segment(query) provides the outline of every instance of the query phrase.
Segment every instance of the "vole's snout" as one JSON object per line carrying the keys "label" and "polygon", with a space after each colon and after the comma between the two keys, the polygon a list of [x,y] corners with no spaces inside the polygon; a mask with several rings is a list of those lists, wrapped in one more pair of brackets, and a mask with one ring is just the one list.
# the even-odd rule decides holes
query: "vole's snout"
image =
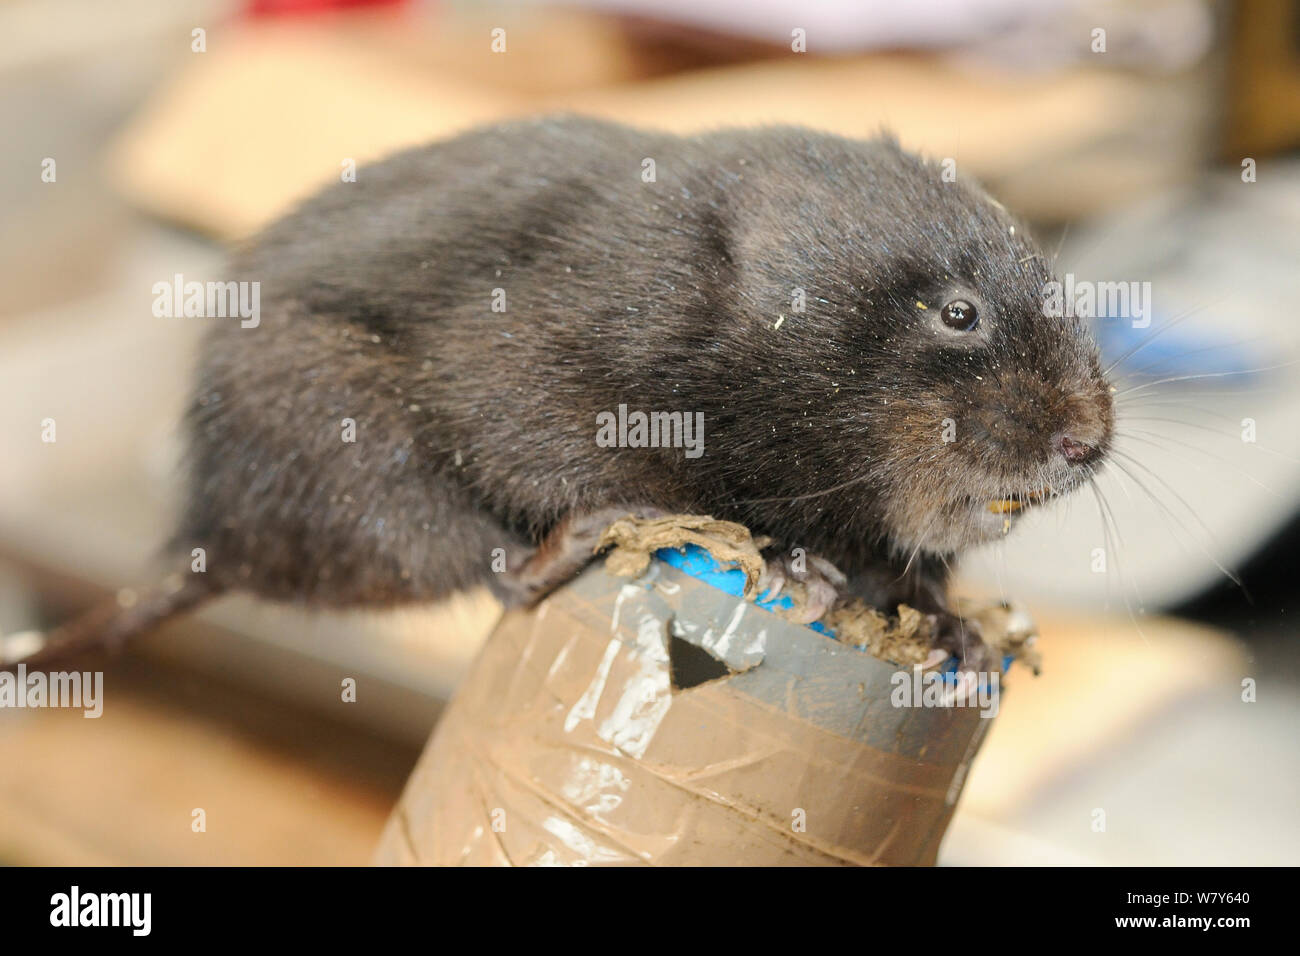
{"label": "vole's snout", "polygon": [[1102,455],[1099,446],[1078,439],[1068,433],[1064,433],[1057,436],[1054,442],[1054,446],[1071,465],[1078,466],[1086,465],[1098,459]]}
{"label": "vole's snout", "polygon": [[1108,393],[1102,393],[1100,397],[1076,393],[1066,404],[1064,418],[1058,424],[1062,427],[1051,437],[1051,447],[1054,454],[1059,454],[1070,468],[1080,468],[1096,464],[1103,458],[1110,443],[1113,420],[1113,407]]}

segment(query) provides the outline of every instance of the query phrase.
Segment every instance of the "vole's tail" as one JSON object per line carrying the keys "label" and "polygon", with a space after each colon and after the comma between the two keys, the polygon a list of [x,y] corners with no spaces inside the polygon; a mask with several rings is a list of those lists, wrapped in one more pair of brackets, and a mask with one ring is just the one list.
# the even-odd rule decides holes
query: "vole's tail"
{"label": "vole's tail", "polygon": [[129,639],[147,633],[171,618],[189,610],[220,593],[221,589],[207,574],[186,573],[170,575],[157,585],[141,591],[124,590],[44,635],[27,632],[0,638],[0,672],[11,672],[20,662],[30,668],[41,668],[83,652],[101,648],[117,650]]}

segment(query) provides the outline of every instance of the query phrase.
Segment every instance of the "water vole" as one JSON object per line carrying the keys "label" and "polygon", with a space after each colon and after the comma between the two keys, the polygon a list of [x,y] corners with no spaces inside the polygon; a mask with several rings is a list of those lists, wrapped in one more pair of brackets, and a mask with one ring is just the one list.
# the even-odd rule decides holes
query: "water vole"
{"label": "water vole", "polygon": [[[230,280],[261,283],[257,327],[213,318],[189,415],[189,498],[172,545],[187,567],[182,583],[93,626],[115,640],[208,597],[234,589],[325,607],[383,606],[431,600],[484,582],[508,602],[530,601],[575,573],[602,526],[630,510],[700,513],[738,521],[771,538],[772,581],[798,576],[826,602],[847,589],[886,609],[903,600],[937,616],[940,643],[982,666],[979,637],[946,609],[947,564],[965,549],[1003,534],[1025,508],[1078,487],[1107,452],[1113,423],[1112,400],[1092,341],[1076,319],[1045,316],[1042,297],[1050,266],[1000,205],[883,138],[859,142],[796,128],[724,131],[683,138],[588,119],[564,118],[507,123],[397,155],[325,190],[235,253]],[[695,455],[671,432],[661,447],[631,447],[624,422],[640,412],[703,425]],[[73,646],[91,632],[74,624],[50,648]],[[188,571],[193,548],[206,551],[206,572]],[[615,415],[618,441],[597,441]]]}

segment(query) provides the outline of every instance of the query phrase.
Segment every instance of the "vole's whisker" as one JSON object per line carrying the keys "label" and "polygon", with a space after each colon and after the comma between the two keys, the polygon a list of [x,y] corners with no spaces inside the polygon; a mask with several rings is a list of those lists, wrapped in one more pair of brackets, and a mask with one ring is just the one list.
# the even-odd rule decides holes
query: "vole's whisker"
{"label": "vole's whisker", "polygon": [[1113,397],[1117,399],[1125,395],[1132,394],[1150,388],[1175,382],[1222,378],[1243,375],[1255,374],[1290,367],[1297,364],[1300,360],[1292,360],[1287,362],[1254,368],[1211,373],[1205,373],[1171,377],[1137,385],[1114,393]]}
{"label": "vole's whisker", "polygon": [[762,498],[736,500],[724,503],[728,506],[781,502],[791,502],[805,500],[826,495],[868,480],[870,475],[862,475],[831,487],[818,491],[792,496],[778,496]]}
{"label": "vole's whisker", "polygon": [[1162,327],[1142,340],[1115,360],[1103,370],[1103,376],[1106,376],[1122,363],[1155,341],[1162,335],[1181,324],[1209,306],[1205,304],[1191,309],[1166,322]]}
{"label": "vole's whisker", "polygon": [[[1211,427],[1179,419],[1175,419],[1152,416],[1125,416],[1125,421],[1140,422],[1156,422],[1180,425],[1205,431],[1218,437],[1236,441],[1236,436],[1220,431]],[[1257,442],[1250,443],[1266,453],[1290,462],[1300,464],[1300,460]]]}
{"label": "vole's whisker", "polygon": [[[1145,602],[1136,578],[1130,576],[1133,592],[1138,604],[1139,610],[1145,613]],[[1113,508],[1103,495],[1103,500],[1111,523],[1116,530],[1116,536],[1118,539],[1118,521],[1114,514]],[[1123,481],[1117,477],[1117,483],[1128,501],[1132,504],[1136,503]],[[1095,471],[1090,466],[1090,470],[1095,477]],[[1123,579],[1120,584],[1123,593]],[[1100,486],[1096,486],[1099,493],[1100,493]]]}
{"label": "vole's whisker", "polygon": [[[1122,458],[1143,471],[1160,484],[1184,506],[1197,524],[1212,542],[1214,536],[1187,501],[1163,478],[1133,457],[1120,452],[1113,453]],[[1246,594],[1247,592],[1241,579],[1231,571],[1204,545],[1193,536],[1189,535],[1194,544],[1224,575]],[[1134,474],[1121,463],[1116,461],[1116,467],[1138,486],[1163,513],[1176,520],[1177,516]]]}
{"label": "vole's whisker", "polygon": [[938,519],[937,515],[928,522],[915,547],[912,551],[900,575],[895,579],[895,583],[903,580],[909,572],[924,543],[928,538]]}
{"label": "vole's whisker", "polygon": [[1151,409],[1170,408],[1182,409],[1196,412],[1205,416],[1231,422],[1235,420],[1222,412],[1196,405],[1192,405],[1186,402],[1161,396],[1140,397],[1135,402],[1118,406],[1118,417],[1121,421],[1136,419],[1130,411],[1146,411]]}
{"label": "vole's whisker", "polygon": [[1242,397],[1272,396],[1279,393],[1278,388],[1252,387],[1239,389],[1217,388],[1212,390],[1188,391],[1173,389],[1141,395],[1131,399],[1122,399],[1114,402],[1115,407],[1122,413],[1130,409],[1139,409],[1159,405],[1176,405],[1180,407],[1193,407],[1185,404],[1185,399],[1199,399],[1208,398],[1219,400],[1229,397],[1233,398]]}
{"label": "vole's whisker", "polygon": [[1061,252],[1068,237],[1073,222],[1072,220],[1066,223],[1059,238],[1055,249],[1051,257],[1051,268],[1054,273],[1055,268]]}
{"label": "vole's whisker", "polygon": [[1207,425],[1182,419],[1148,415],[1124,415],[1121,419],[1125,422],[1149,422],[1178,425],[1197,429],[1219,437],[1232,437],[1226,433]]}
{"label": "vole's whisker", "polygon": [[[1088,483],[1096,501],[1100,520],[1101,520],[1105,553],[1113,560],[1117,575],[1121,573],[1121,564],[1115,542],[1118,537],[1118,528],[1115,529],[1115,539],[1112,538],[1113,516],[1094,475],[1090,475]],[[1149,642],[1138,621],[1123,585],[1122,575],[1119,584],[1119,590],[1133,624],[1145,643]],[[1110,602],[1109,593],[1111,579],[1108,572],[1107,576],[1108,606]],[[1139,607],[1141,607],[1141,599],[1139,594]]]}
{"label": "vole's whisker", "polygon": [[1144,430],[1131,430],[1115,433],[1119,437],[1144,443],[1176,456],[1180,460],[1194,465],[1195,463],[1185,456],[1180,455],[1158,442],[1171,442],[1201,453],[1214,460],[1231,468],[1248,480],[1280,501],[1284,500],[1281,495],[1245,470],[1221,455],[1216,454],[1201,446],[1157,433]]}
{"label": "vole's whisker", "polygon": [[1130,378],[1141,375],[1165,364],[1179,362],[1189,357],[1209,352],[1218,352],[1225,348],[1234,348],[1251,343],[1263,340],[1267,340],[1268,336],[1260,335],[1248,339],[1236,340],[1227,343],[1217,342],[1213,344],[1167,356],[1137,369],[1127,369],[1122,373],[1126,378]]}

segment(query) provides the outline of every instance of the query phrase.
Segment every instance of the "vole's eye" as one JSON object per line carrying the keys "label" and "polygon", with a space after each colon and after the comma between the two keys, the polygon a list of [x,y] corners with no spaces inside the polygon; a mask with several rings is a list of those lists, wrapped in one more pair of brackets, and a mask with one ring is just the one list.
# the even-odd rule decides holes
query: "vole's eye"
{"label": "vole's eye", "polygon": [[958,299],[950,302],[943,306],[940,315],[945,324],[956,330],[965,332],[974,330],[980,321],[975,306],[967,300]]}

